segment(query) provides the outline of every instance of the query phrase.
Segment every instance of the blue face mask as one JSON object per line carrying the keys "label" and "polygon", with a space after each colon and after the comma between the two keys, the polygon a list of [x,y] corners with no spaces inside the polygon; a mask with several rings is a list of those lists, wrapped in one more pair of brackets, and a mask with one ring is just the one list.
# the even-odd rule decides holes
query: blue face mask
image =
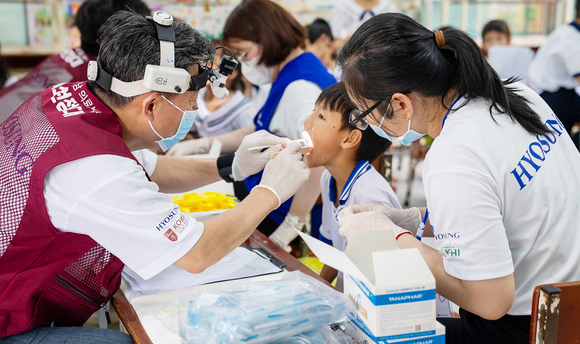
{"label": "blue face mask", "polygon": [[178,109],[183,112],[183,115],[178,129],[176,133],[172,136],[168,138],[162,137],[153,127],[150,121],[149,122],[150,126],[153,131],[161,140],[157,141],[156,142],[163,151],[164,153],[184,138],[191,128],[197,115],[198,110],[184,111],[177,106],[166,98],[167,97],[161,96],[171,104]]}
{"label": "blue face mask", "polygon": [[410,128],[411,120],[409,118],[409,124],[407,132],[403,135],[398,137],[394,137],[386,133],[381,127],[385,117],[383,115],[383,118],[378,126],[377,125],[369,124],[370,126],[377,135],[383,138],[387,139],[392,142],[399,142],[403,144],[403,145],[407,145],[417,140],[426,135],[415,131]]}

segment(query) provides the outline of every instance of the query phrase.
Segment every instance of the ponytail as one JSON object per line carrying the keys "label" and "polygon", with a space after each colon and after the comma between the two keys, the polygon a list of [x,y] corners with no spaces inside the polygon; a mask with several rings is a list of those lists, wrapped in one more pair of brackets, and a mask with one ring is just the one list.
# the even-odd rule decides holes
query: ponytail
{"label": "ponytail", "polygon": [[[476,43],[463,32],[455,29],[446,29],[435,34],[405,15],[398,13],[379,14],[365,22],[353,35],[337,56],[337,64],[342,67],[342,76],[345,87],[355,99],[363,104],[365,99],[378,102],[388,99],[395,93],[408,93],[415,92],[424,97],[441,97],[442,106],[450,91],[455,92],[454,96],[462,95],[469,101],[480,97],[490,101],[490,116],[493,110],[507,115],[531,134],[545,134],[549,132],[535,112],[530,107],[526,99],[518,95],[510,85],[514,83],[515,79],[508,79],[504,83],[488,63]],[[379,111],[386,113],[386,103],[379,107]],[[387,117],[392,117],[392,113],[387,113]]]}

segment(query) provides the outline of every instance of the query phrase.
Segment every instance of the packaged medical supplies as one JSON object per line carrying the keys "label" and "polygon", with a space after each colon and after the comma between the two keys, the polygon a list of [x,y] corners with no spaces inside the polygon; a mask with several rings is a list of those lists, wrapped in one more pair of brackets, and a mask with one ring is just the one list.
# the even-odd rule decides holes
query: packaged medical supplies
{"label": "packaged medical supplies", "polygon": [[209,212],[212,211],[229,209],[235,206],[238,202],[234,195],[224,193],[214,192],[197,193],[191,192],[193,193],[187,193],[181,196],[172,198],[173,202],[179,206],[181,211],[187,213]]}
{"label": "packaged medical supplies", "polygon": [[344,273],[344,293],[357,308],[357,312],[348,315],[351,327],[347,326],[347,334],[358,340],[365,340],[370,343],[444,343],[444,327],[436,322],[435,280],[426,263],[417,249],[398,249],[392,230],[353,231],[350,235],[346,250],[342,252],[304,233],[299,233],[311,250],[321,262],[341,271]]}
{"label": "packaged medical supplies", "polygon": [[253,282],[220,289],[201,291],[178,298],[156,316],[173,332],[178,333],[188,344],[205,343],[270,343],[306,332],[315,330],[338,321],[347,314],[355,311],[354,306],[344,295],[316,280],[300,272],[289,272],[282,280],[263,282]]}

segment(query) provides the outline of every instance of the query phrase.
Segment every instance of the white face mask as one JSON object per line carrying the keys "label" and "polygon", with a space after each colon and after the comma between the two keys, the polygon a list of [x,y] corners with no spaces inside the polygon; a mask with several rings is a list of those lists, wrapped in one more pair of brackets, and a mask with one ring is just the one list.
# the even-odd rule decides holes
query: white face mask
{"label": "white face mask", "polygon": [[267,84],[272,83],[274,67],[268,67],[262,64],[258,64],[259,59],[260,61],[261,55],[255,57],[249,61],[241,60],[241,71],[244,76],[251,83],[258,86]]}

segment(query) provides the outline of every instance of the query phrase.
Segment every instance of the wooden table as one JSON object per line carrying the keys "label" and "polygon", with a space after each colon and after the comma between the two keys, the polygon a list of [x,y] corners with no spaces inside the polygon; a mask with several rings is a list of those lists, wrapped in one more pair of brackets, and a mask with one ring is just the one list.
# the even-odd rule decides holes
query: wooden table
{"label": "wooden table", "polygon": [[[300,271],[332,287],[330,284],[321,278],[311,270],[281,248],[272,242],[260,232],[256,230],[241,246],[249,245],[253,248],[261,248],[277,259],[285,263],[285,269],[288,271]],[[118,315],[121,321],[136,344],[152,344],[134,309],[120,289],[114,296],[112,300],[112,304]]]}

